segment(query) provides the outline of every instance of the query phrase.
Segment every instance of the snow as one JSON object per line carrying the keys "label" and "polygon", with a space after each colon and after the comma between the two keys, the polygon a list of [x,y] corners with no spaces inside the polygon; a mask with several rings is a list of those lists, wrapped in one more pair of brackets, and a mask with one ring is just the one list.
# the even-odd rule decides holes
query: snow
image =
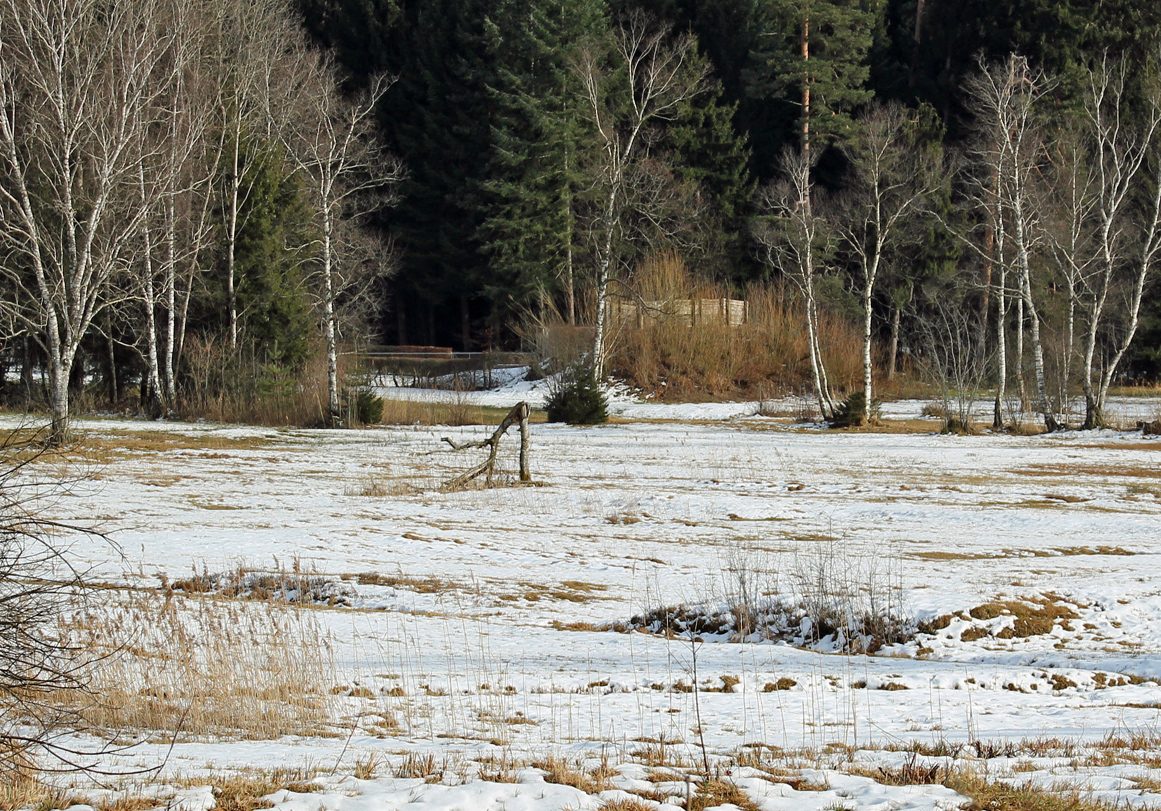
{"label": "snow", "polygon": [[[599,427],[533,426],[532,471],[538,486],[442,493],[438,484],[474,463],[471,452],[453,454],[439,438],[479,439],[489,426],[317,431],[106,419],[77,421],[82,433],[113,445],[137,436],[165,438],[156,450],[132,450],[98,468],[95,480],[52,506],[60,520],[99,518],[118,546],[78,536],[69,547],[101,582],[146,588],[197,574],[295,569],[321,579],[336,604],[310,612],[327,633],[340,685],[361,685],[369,698],[338,694],[335,736],[153,741],[101,761],[113,770],[164,766],[156,782],[183,781],[164,804],[208,811],[213,774],[272,765],[322,769],[317,792],[273,794],[274,808],[290,811],[389,809],[591,809],[648,786],[684,803],[687,781],[648,782],[641,751],[662,740],[685,765],[711,757],[724,764],[745,746],[818,753],[815,762],[794,766],[798,779],[825,790],[801,790],[736,764],[728,777],[762,809],[944,809],[967,801],[942,786],[891,786],[839,767],[855,752],[867,763],[899,765],[898,747],[947,746],[969,761],[973,743],[1057,739],[1076,749],[1067,759],[991,758],[991,774],[1035,784],[1080,786],[1094,797],[1133,807],[1161,807],[1161,797],[1137,785],[1152,772],[1144,763],[1095,765],[1102,740],[1156,729],[1161,698],[1161,444],[1136,432],[1068,432],[1047,436],[902,434],[832,433],[758,415],[755,403],[677,405],[635,402],[619,392],[612,409],[627,422]],[[743,586],[783,594],[827,565],[855,589],[884,588],[918,621],[954,614],[941,629],[866,657],[768,643],[734,644],[598,630],[667,603],[727,603]],[[1072,613],[1044,634],[1010,637],[1014,614],[977,618],[966,612],[993,601],[1046,600]],[[590,793],[549,781],[527,764],[549,755],[614,766],[613,787]],[[544,386],[513,379],[501,390],[471,395],[475,403],[504,406],[543,396]],[[406,757],[430,755],[449,765],[441,782],[389,775]],[[481,778],[484,762],[510,758],[514,783]],[[361,781],[350,770],[364,758],[379,758],[383,774]],[[1115,414],[1149,416],[1157,401],[1123,401]],[[914,400],[884,407],[892,416],[917,418],[924,404]],[[400,727],[386,734],[367,725],[374,712],[392,714]],[[389,394],[434,399],[449,393],[404,389]],[[651,809],[668,807],[632,794]],[[514,447],[501,460],[512,471]]]}

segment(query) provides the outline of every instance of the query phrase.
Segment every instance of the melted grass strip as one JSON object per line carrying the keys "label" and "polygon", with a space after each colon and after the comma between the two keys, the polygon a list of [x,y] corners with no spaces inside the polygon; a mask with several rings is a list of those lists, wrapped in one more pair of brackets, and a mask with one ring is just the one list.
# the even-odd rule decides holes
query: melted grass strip
{"label": "melted grass strip", "polygon": [[[1147,466],[1111,465],[1043,464],[1034,464],[1027,467],[1013,470],[1016,475],[1040,477],[1060,477],[1067,480],[1072,480],[1077,476],[1088,476],[1104,478],[1138,478],[1161,479],[1161,474],[1156,467]],[[1132,450],[1141,450],[1140,446],[1133,446]],[[1119,446],[1120,451],[1126,449]]]}

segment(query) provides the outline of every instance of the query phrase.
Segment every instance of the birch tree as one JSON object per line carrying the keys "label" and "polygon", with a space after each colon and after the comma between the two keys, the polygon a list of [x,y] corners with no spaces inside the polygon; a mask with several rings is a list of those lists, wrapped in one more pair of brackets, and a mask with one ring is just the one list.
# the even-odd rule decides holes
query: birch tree
{"label": "birch tree", "polygon": [[[1083,344],[1082,385],[1086,404],[1085,429],[1103,427],[1105,400],[1116,370],[1137,329],[1142,298],[1158,249],[1158,192],[1141,194],[1159,177],[1145,177],[1151,172],[1156,173],[1161,152],[1157,141],[1161,124],[1161,88],[1156,81],[1150,82],[1143,110],[1131,110],[1126,94],[1129,66],[1124,62],[1111,62],[1107,57],[1096,64],[1090,74],[1090,87],[1084,108],[1091,149],[1090,170],[1094,177],[1093,213],[1096,272],[1084,278],[1089,284],[1086,329]],[[1124,334],[1112,340],[1111,353],[1099,375],[1094,368],[1102,327],[1108,326],[1111,295],[1127,287]],[[1134,200],[1134,194],[1145,201],[1143,205]]]}
{"label": "birch tree", "polygon": [[148,210],[140,198],[139,171],[155,157],[146,135],[160,119],[160,101],[172,84],[170,56],[175,36],[168,27],[162,0],[109,5],[91,0],[4,0],[0,5],[0,239],[10,259],[1,270],[15,286],[24,305],[15,311],[38,335],[48,360],[53,442],[64,442],[69,428],[69,380],[81,342],[120,281]]}
{"label": "birch tree", "polygon": [[829,421],[833,417],[835,408],[821,346],[819,330],[818,281],[825,269],[825,258],[833,248],[833,235],[826,220],[817,214],[816,192],[812,177],[815,159],[811,152],[787,148],[783,154],[781,163],[783,181],[765,187],[760,196],[760,207],[772,217],[756,225],[754,233],[769,267],[777,269],[794,283],[802,296],[806,323],[811,374],[815,397],[822,418]]}
{"label": "birch tree", "polygon": [[1052,86],[1051,80],[1042,72],[1031,67],[1025,58],[1013,54],[1004,63],[990,65],[981,61],[980,70],[967,84],[970,107],[977,117],[976,127],[987,133],[986,139],[992,144],[990,157],[995,163],[997,215],[1007,219],[1020,311],[1017,339],[1022,340],[1024,315],[1027,315],[1036,385],[1036,407],[1048,432],[1060,427],[1048,396],[1040,316],[1033,292],[1032,272],[1033,256],[1042,246],[1043,230],[1034,202],[1037,176],[1042,167],[1042,141],[1038,118],[1041,105]]}
{"label": "birch tree", "polygon": [[595,171],[595,190],[599,199],[594,250],[596,258],[596,312],[592,364],[597,378],[603,380],[607,349],[607,309],[610,285],[616,270],[615,246],[622,227],[622,214],[628,202],[627,185],[634,165],[648,153],[654,126],[676,119],[683,101],[703,91],[708,73],[704,62],[696,58],[696,40],[689,35],[671,38],[663,26],[653,23],[642,13],[633,13],[614,33],[611,54],[594,43],[580,50],[573,69],[581,83],[586,112],[602,149]]}
{"label": "birch tree", "polygon": [[293,117],[285,135],[288,149],[307,178],[318,230],[317,282],[314,295],[321,317],[327,355],[328,411],[331,421],[338,421],[340,411],[338,373],[339,304],[379,275],[381,268],[358,261],[342,233],[343,222],[364,216],[386,202],[389,186],[402,177],[401,165],[382,150],[374,123],[374,110],[393,82],[385,76],[375,77],[364,92],[348,103],[338,96],[335,67],[328,57],[322,57],[297,88],[304,107]]}
{"label": "birch tree", "polygon": [[908,221],[918,215],[922,201],[936,188],[932,167],[921,160],[915,138],[915,123],[898,104],[874,109],[862,118],[858,132],[843,146],[852,167],[851,185],[837,220],[837,229],[846,248],[854,258],[861,280],[860,296],[863,310],[863,422],[870,423],[872,414],[872,305],[876,284],[884,269],[888,251],[902,242]]}
{"label": "birch tree", "polygon": [[1047,150],[1051,165],[1041,190],[1040,207],[1045,213],[1047,241],[1065,290],[1066,302],[1063,349],[1060,365],[1061,391],[1067,393],[1072,377],[1072,364],[1076,346],[1077,317],[1086,309],[1086,302],[1096,302],[1088,293],[1098,266],[1095,244],[1096,230],[1093,226],[1098,205],[1097,177],[1091,165],[1088,141],[1081,127],[1070,121],[1066,124]]}
{"label": "birch tree", "polygon": [[238,241],[248,193],[245,178],[261,159],[262,150],[253,148],[254,139],[274,139],[274,128],[271,113],[272,96],[285,86],[285,69],[295,61],[287,58],[287,50],[301,45],[302,37],[290,21],[292,16],[285,0],[258,0],[241,4],[226,0],[210,5],[207,63],[209,75],[215,83],[214,124],[221,136],[220,176],[218,186],[222,213],[229,344],[232,350],[237,348],[239,323],[237,260]]}

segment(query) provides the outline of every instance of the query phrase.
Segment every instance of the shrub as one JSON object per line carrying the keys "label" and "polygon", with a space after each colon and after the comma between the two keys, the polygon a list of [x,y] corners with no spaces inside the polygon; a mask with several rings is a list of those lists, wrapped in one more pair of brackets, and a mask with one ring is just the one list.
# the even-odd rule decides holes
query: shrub
{"label": "shrub", "polygon": [[191,336],[187,341],[177,414],[183,418],[265,425],[319,426],[326,423],[326,357],[317,352],[300,368],[268,363],[248,344],[241,345],[237,351],[231,350],[224,340],[210,337]]}
{"label": "shrub", "polygon": [[[840,404],[836,407],[834,413],[829,422],[830,428],[841,428],[863,426],[866,422],[864,418],[865,394],[861,389],[853,392]],[[871,406],[871,422],[877,422],[879,417],[880,404],[877,400],[873,400]]]}
{"label": "shrub", "polygon": [[355,390],[352,402],[352,422],[361,425],[371,425],[378,424],[382,420],[384,404],[382,398],[376,396],[370,388],[361,387]]}
{"label": "shrub", "polygon": [[560,373],[553,383],[546,406],[548,422],[589,425],[607,422],[607,400],[591,367],[578,363],[570,366]]}

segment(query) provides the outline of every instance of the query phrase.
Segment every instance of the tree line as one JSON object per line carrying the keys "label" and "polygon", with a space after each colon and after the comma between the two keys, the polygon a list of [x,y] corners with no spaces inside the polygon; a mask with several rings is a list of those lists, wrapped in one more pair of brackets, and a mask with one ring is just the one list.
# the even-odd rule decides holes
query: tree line
{"label": "tree line", "polygon": [[629,294],[634,269],[658,254],[677,253],[700,277],[734,289],[781,280],[799,291],[809,343],[811,385],[824,416],[837,408],[817,324],[821,310],[847,314],[863,333],[863,416],[871,415],[877,364],[892,374],[903,355],[950,390],[985,381],[996,390],[995,423],[1001,425],[1008,381],[1052,428],[1070,384],[1085,391],[1088,425],[1099,425],[1108,391],[1126,365],[1155,375],[1161,316],[1153,291],[1157,181],[1156,66],[1161,10],[1145,2],[984,4],[975,0],[308,0],[235,4],[229,0],[125,0],[110,7],[88,0],[4,0],[0,5],[0,189],[5,373],[42,368],[58,434],[67,430],[69,398],[86,374],[101,373],[111,394],[131,380],[149,412],[164,413],[193,391],[205,395],[237,378],[300,368],[317,344],[326,349],[326,419],[340,417],[339,344],[362,327],[385,342],[450,344],[466,349],[512,347],[525,325],[556,322],[594,326],[591,362],[601,372],[608,359],[607,301]]}
{"label": "tree line", "polygon": [[[872,408],[873,345],[887,343],[893,368],[900,347],[927,370],[971,363],[1004,397],[1011,374],[1022,399],[1051,425],[1070,381],[1084,388],[1088,425],[1098,425],[1111,382],[1130,360],[1136,372],[1155,374],[1161,310],[1150,295],[1149,195],[1156,178],[1156,139],[1151,122],[1161,11],[1145,2],[984,4],[970,0],[635,0],[372,2],[301,0],[305,23],[317,41],[333,49],[354,78],[386,71],[400,78],[381,109],[384,136],[409,169],[390,221],[401,255],[381,330],[398,342],[445,342],[468,348],[511,343],[513,324],[549,319],[596,324],[594,362],[602,367],[605,305],[646,257],[674,249],[703,277],[735,288],[780,277],[802,289],[814,389],[824,415],[835,409],[814,327],[817,307],[843,309],[862,324],[866,412]],[[952,359],[936,331],[974,329],[974,358]],[[1076,209],[1070,216],[1057,210],[1067,198]]]}

